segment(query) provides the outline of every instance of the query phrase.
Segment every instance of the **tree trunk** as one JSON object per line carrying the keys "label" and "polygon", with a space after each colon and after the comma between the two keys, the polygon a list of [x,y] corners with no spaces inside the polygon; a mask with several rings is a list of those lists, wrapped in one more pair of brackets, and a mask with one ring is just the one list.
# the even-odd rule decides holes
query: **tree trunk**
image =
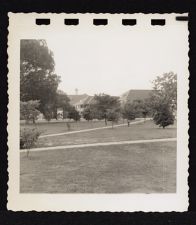
{"label": "tree trunk", "polygon": [[105,124],[107,127],[107,120],[105,116]]}
{"label": "tree trunk", "polygon": [[29,158],[29,155],[30,149],[27,149],[27,158]]}
{"label": "tree trunk", "polygon": [[71,129],[71,126],[69,122],[66,123],[68,131],[72,130]]}

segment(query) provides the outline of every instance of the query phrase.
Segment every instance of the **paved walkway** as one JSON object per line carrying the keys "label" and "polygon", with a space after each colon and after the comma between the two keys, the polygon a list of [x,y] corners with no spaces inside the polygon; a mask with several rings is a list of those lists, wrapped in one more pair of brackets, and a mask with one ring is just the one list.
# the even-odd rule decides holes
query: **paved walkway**
{"label": "paved walkway", "polygon": [[[101,127],[86,129],[81,130],[66,132],[62,133],[50,134],[43,135],[38,138],[41,138],[50,137],[59,136],[71,134],[86,132],[93,131],[97,130],[106,129],[112,128],[112,126],[103,126],[105,127]],[[135,121],[130,123],[130,125],[135,124],[142,123],[144,122],[143,118],[142,120]],[[116,127],[127,126],[127,123],[123,123],[125,124],[114,125],[113,127]],[[145,119],[148,120],[150,120],[150,118]]]}
{"label": "paved walkway", "polygon": [[[176,138],[164,138],[162,139],[158,139],[140,140],[123,141],[113,142],[107,142],[99,143],[83,144],[73,145],[59,146],[49,147],[35,148],[30,150],[31,152],[42,151],[59,150],[63,149],[80,148],[90,147],[101,146],[117,145],[132,144],[148,143],[163,142],[167,141],[168,142],[175,141],[178,139]],[[28,151],[24,149],[19,151],[22,152],[20,153]]]}

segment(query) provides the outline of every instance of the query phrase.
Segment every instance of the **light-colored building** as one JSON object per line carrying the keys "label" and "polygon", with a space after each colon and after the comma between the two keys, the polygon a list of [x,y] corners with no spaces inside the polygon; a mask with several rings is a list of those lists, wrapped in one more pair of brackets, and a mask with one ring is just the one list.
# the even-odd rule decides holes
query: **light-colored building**
{"label": "light-colored building", "polygon": [[74,106],[76,110],[80,113],[82,113],[84,109],[88,106],[93,103],[93,101],[94,97],[92,96],[90,96],[86,94],[81,94],[83,95],[68,95],[68,96],[70,99],[70,104]]}

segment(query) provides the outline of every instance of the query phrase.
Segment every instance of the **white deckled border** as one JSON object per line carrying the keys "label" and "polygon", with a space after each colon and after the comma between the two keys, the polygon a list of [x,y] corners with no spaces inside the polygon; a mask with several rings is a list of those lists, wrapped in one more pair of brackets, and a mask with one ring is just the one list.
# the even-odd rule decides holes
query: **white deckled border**
{"label": "white deckled border", "polygon": [[[124,211],[143,211],[147,212],[152,211],[166,212],[173,211],[186,211],[188,207],[188,184],[187,180],[188,176],[188,93],[189,82],[188,79],[189,75],[188,66],[188,31],[187,22],[176,22],[175,18],[177,14],[91,14],[50,14],[52,13],[45,14],[27,13],[29,14],[17,13],[9,13],[8,60],[8,66],[9,70],[8,79],[9,84],[8,91],[9,96],[8,115],[8,142],[9,150],[8,154],[9,166],[8,170],[9,172],[8,209],[16,211],[28,211],[32,210],[41,211]],[[69,32],[76,33],[79,31],[86,30],[86,32],[95,32],[98,30],[102,32],[106,32],[111,29],[115,32],[121,32],[130,28],[121,25],[122,19],[130,19],[137,19],[137,25],[132,27],[136,32],[141,29],[163,29],[158,27],[152,27],[150,24],[150,18],[158,19],[162,18],[166,19],[166,26],[169,25],[176,27],[181,27],[184,40],[183,44],[184,52],[183,61],[184,69],[178,76],[178,109],[177,132],[177,192],[173,194],[20,194],[19,189],[20,166],[19,149],[19,110],[20,58],[20,39],[43,39],[54,32],[58,35]],[[64,18],[79,18],[80,21],[78,26],[64,26]],[[47,26],[39,26],[35,25],[35,18],[51,18],[51,23]],[[108,19],[108,25],[100,27],[94,26],[92,22],[94,18],[101,18]]]}

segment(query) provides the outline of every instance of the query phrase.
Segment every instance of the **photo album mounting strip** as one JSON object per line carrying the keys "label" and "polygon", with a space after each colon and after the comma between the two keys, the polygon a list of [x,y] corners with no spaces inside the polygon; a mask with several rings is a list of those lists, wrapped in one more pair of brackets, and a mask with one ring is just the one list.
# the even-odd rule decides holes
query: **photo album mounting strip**
{"label": "photo album mounting strip", "polygon": [[8,201],[8,209],[15,211],[88,211],[133,212],[137,211],[154,212],[187,211],[189,203],[188,196],[188,138],[189,120],[188,122],[189,59],[188,55],[189,47],[188,13],[180,14],[91,14],[13,13],[9,12],[8,40],[8,92],[9,96],[8,113],[8,158],[9,162]]}

